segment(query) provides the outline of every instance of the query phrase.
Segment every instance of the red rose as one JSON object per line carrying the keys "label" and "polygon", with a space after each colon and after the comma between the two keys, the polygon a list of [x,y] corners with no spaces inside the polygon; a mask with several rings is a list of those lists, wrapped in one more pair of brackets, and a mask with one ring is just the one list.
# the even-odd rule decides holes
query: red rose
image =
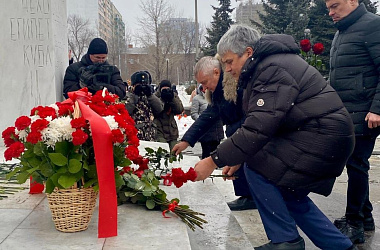
{"label": "red rose", "polygon": [[31,124],[31,131],[39,132],[48,127],[49,123],[50,122],[44,119],[39,119],[37,120]]}
{"label": "red rose", "polygon": [[73,139],[72,143],[75,145],[81,145],[86,142],[86,141],[88,138],[88,134],[83,131],[84,130],[78,129],[72,133]]}
{"label": "red rose", "polygon": [[10,146],[17,140],[18,140],[18,136],[15,133],[15,127],[9,127],[2,132],[2,137],[4,141],[5,146],[9,147]]}
{"label": "red rose", "polygon": [[324,48],[323,44],[321,43],[315,43],[312,49],[315,55],[319,55],[323,52]]}
{"label": "red rose", "polygon": [[15,127],[19,130],[23,130],[28,127],[31,123],[31,119],[27,116],[22,116],[18,118],[17,118],[15,122]]}
{"label": "red rose", "polygon": [[81,117],[80,118],[76,118],[71,120],[70,123],[72,127],[73,128],[77,129],[84,128],[87,126],[87,122],[85,118]]}
{"label": "red rose", "polygon": [[4,155],[4,156],[7,162],[8,161],[12,159],[12,158],[16,158],[20,157],[23,152],[24,152],[25,148],[24,144],[20,142],[14,142],[10,147],[5,150]]}
{"label": "red rose", "polygon": [[309,39],[304,39],[300,41],[300,46],[302,50],[302,51],[307,52],[309,52],[311,49],[311,44]]}
{"label": "red rose", "polygon": [[42,134],[38,131],[31,131],[27,136],[26,140],[28,141],[26,142],[29,142],[33,144],[35,144],[40,141],[42,140]]}
{"label": "red rose", "polygon": [[137,147],[133,146],[129,146],[125,149],[125,153],[127,157],[128,158],[132,161],[133,161],[138,158],[139,154],[139,151]]}

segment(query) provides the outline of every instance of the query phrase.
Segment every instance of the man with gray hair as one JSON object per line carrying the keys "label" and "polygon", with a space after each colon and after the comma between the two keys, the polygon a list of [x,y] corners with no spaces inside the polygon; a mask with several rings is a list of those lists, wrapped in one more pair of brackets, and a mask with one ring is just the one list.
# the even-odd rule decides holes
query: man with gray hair
{"label": "man with gray hair", "polygon": [[208,177],[216,167],[224,167],[223,173],[231,176],[242,164],[252,194],[260,214],[267,235],[270,242],[254,249],[305,249],[305,243],[298,233],[296,225],[305,233],[316,246],[322,249],[353,249],[354,245],[347,236],[343,235],[312,201],[307,195],[311,192],[327,196],[331,193],[336,177],[341,174],[354,146],[354,131],[352,122],[348,113],[336,92],[327,84],[322,75],[299,56],[299,47],[292,36],[281,34],[268,35],[261,37],[253,28],[242,25],[233,25],[223,36],[218,44],[217,50],[225,66],[225,71],[232,74],[244,90],[242,105],[246,118],[241,127],[229,138],[220,144],[214,153],[196,164],[197,180],[202,180]]}
{"label": "man with gray hair", "polygon": [[[189,146],[193,146],[203,135],[207,136],[210,132],[209,130],[212,125],[217,124],[221,120],[226,127],[225,133],[227,137],[231,136],[241,125],[245,118],[241,105],[243,89],[238,89],[235,79],[232,78],[230,74],[224,74],[220,62],[217,58],[209,56],[205,56],[198,61],[194,68],[194,75],[198,83],[200,83],[206,92],[206,99],[208,99],[209,105],[187,131],[178,144],[173,147],[173,152],[178,154],[184,150]],[[255,209],[256,206],[251,196],[244,172],[240,170],[237,174],[239,178],[233,181],[235,195],[239,197],[235,200],[227,203],[230,209],[234,211],[239,210]]]}

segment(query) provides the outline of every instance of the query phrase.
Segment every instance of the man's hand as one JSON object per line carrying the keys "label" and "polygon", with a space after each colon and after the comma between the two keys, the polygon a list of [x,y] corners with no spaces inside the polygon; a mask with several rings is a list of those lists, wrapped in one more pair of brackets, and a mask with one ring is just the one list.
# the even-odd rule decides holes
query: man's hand
{"label": "man's hand", "polygon": [[180,154],[183,150],[184,150],[190,145],[189,143],[185,141],[182,141],[178,143],[173,147],[172,152],[176,155]]}
{"label": "man's hand", "polygon": [[[225,175],[231,176],[240,168],[241,164],[233,166],[225,166],[222,171],[222,174]],[[233,177],[223,177],[224,180],[234,180],[237,178]]]}
{"label": "man's hand", "polygon": [[212,173],[217,167],[217,166],[214,162],[211,157],[208,157],[198,162],[195,166],[195,168],[194,168],[197,174],[196,182],[197,181],[204,180],[209,177]]}
{"label": "man's hand", "polygon": [[380,115],[378,115],[374,113],[369,112],[366,116],[364,120],[368,122],[368,128],[376,128],[380,126]]}

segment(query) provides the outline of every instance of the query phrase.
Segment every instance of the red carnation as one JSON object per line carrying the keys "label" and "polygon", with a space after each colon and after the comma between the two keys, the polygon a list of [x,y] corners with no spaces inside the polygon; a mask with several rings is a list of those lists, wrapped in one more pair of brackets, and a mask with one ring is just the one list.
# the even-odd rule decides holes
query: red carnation
{"label": "red carnation", "polygon": [[311,44],[309,39],[304,39],[300,41],[300,44],[302,51],[307,52],[309,52],[311,49]]}
{"label": "red carnation", "polygon": [[197,176],[197,174],[195,170],[193,170],[195,169],[191,167],[186,174],[186,178],[189,180],[194,182]]}
{"label": "red carnation", "polygon": [[2,137],[4,141],[5,146],[9,147],[10,146],[17,140],[18,140],[18,136],[15,133],[15,127],[9,127],[2,132]]}
{"label": "red carnation", "polygon": [[36,131],[31,131],[27,136],[26,140],[28,141],[26,142],[29,142],[33,144],[35,144],[40,141],[42,140],[42,134],[40,132]]}
{"label": "red carnation", "polygon": [[59,116],[66,116],[72,114],[74,111],[74,109],[72,105],[63,104],[59,103],[57,103],[58,108],[59,108],[58,112]]}
{"label": "red carnation", "polygon": [[172,171],[172,180],[174,184],[177,188],[181,187],[183,184],[187,182],[186,176],[182,169],[180,168],[173,168]]}
{"label": "red carnation", "polygon": [[27,116],[22,116],[18,118],[17,118],[15,122],[15,127],[19,130],[23,130],[28,127],[31,123],[31,119]]}
{"label": "red carnation", "polygon": [[137,147],[133,146],[129,146],[125,149],[125,153],[127,157],[128,158],[132,161],[133,161],[138,158],[139,154],[139,151]]}
{"label": "red carnation", "polygon": [[73,128],[77,129],[84,128],[87,126],[87,123],[85,118],[81,117],[80,118],[76,118],[71,120],[70,123],[72,127]]}
{"label": "red carnation", "polygon": [[324,48],[323,44],[321,43],[315,43],[312,49],[315,55],[319,55],[323,52]]}
{"label": "red carnation", "polygon": [[86,142],[86,141],[88,138],[88,134],[86,134],[83,130],[79,129],[78,129],[72,133],[73,139],[72,143],[75,145],[81,145]]}
{"label": "red carnation", "polygon": [[4,158],[5,156],[6,161],[12,160],[12,158],[16,158],[20,157],[20,155],[24,152],[25,148],[24,144],[20,142],[14,142],[10,147],[6,149],[4,153]]}
{"label": "red carnation", "polygon": [[124,136],[121,131],[120,129],[115,129],[111,131],[112,133],[112,139],[113,143],[123,143],[124,141]]}
{"label": "red carnation", "polygon": [[39,119],[37,120],[31,124],[31,131],[39,132],[48,127],[49,123],[50,122],[44,119]]}
{"label": "red carnation", "polygon": [[54,120],[57,117],[55,109],[51,107],[45,106],[47,107],[43,107],[39,108],[38,113],[38,114],[41,118],[45,118],[49,116],[51,116]]}

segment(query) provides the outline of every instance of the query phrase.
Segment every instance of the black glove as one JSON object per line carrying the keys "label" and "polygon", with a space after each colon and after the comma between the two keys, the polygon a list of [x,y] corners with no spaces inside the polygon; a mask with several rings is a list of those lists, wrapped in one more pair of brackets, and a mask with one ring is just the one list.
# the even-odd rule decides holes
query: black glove
{"label": "black glove", "polygon": [[143,90],[144,94],[148,97],[151,96],[152,92],[151,86],[149,85],[142,85]]}
{"label": "black glove", "polygon": [[93,79],[94,75],[91,71],[83,70],[80,75],[80,79],[79,83],[81,87],[85,87],[89,86],[93,84]]}
{"label": "black glove", "polygon": [[163,101],[168,102],[172,101],[174,97],[174,94],[172,89],[166,88],[168,89],[162,89],[161,92],[161,97]]}

